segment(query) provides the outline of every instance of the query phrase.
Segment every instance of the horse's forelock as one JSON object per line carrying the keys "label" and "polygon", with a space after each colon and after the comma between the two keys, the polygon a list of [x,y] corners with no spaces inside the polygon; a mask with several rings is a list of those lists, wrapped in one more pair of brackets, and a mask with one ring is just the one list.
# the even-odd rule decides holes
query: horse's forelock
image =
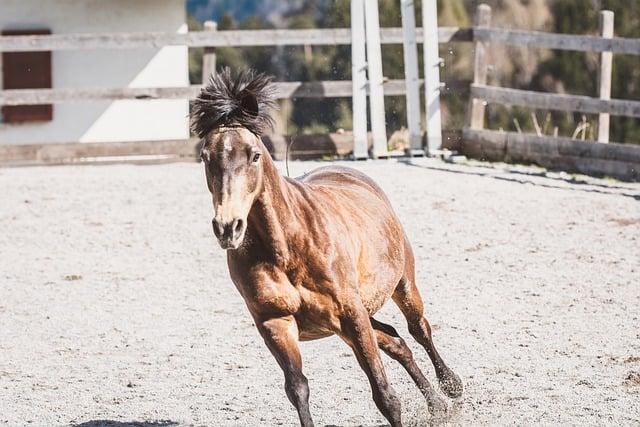
{"label": "horse's forelock", "polygon": [[220,73],[212,74],[207,85],[204,86],[199,95],[192,103],[191,120],[191,129],[199,138],[203,138],[214,129],[226,126],[240,126],[247,129],[259,137],[273,126],[273,120],[270,114],[275,105],[272,81],[271,77],[250,69],[242,71],[234,78],[229,68],[225,67]]}

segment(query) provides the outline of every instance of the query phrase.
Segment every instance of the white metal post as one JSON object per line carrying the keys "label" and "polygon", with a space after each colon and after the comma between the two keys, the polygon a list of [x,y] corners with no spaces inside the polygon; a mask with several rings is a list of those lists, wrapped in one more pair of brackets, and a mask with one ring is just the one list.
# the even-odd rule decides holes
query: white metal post
{"label": "white metal post", "polygon": [[352,104],[353,114],[352,119],[353,125],[354,147],[353,153],[355,159],[364,159],[368,158],[367,124],[367,88],[365,35],[364,0],[351,0],[351,33],[352,41],[351,45],[352,65]]}
{"label": "white metal post", "polygon": [[[602,52],[600,58],[600,66],[599,81],[600,91],[599,95],[601,100],[611,100],[611,94],[613,56],[613,52]],[[600,16],[600,29],[602,38],[613,38],[614,34],[614,12],[610,11],[601,11]],[[598,141],[604,143],[608,143],[610,139],[610,114],[606,113],[599,113]]]}
{"label": "white metal post", "polygon": [[406,88],[407,123],[409,132],[409,144],[407,155],[424,155],[424,151],[422,145],[422,140],[420,102],[420,90],[418,64],[418,54],[416,38],[416,32],[414,0],[401,0],[401,10],[403,35],[404,68]]}
{"label": "white metal post", "polygon": [[373,157],[375,158],[388,156],[386,130],[386,126],[384,102],[383,75],[381,52],[380,32],[379,21],[378,0],[365,0],[366,45],[369,85],[371,125],[373,140]]}
{"label": "white metal post", "polygon": [[427,120],[427,132],[428,150],[431,154],[441,149],[442,141],[441,115],[440,104],[440,70],[441,60],[439,56],[438,24],[437,19],[437,0],[423,0],[422,7],[422,17],[424,37],[423,49],[424,53],[425,95],[425,100]]}

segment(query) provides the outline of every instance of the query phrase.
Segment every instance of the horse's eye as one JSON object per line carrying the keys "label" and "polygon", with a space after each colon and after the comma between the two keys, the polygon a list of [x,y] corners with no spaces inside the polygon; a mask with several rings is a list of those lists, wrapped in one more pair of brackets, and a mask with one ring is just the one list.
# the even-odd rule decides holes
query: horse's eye
{"label": "horse's eye", "polygon": [[257,152],[252,154],[252,162],[255,163],[260,159],[261,155],[261,153]]}

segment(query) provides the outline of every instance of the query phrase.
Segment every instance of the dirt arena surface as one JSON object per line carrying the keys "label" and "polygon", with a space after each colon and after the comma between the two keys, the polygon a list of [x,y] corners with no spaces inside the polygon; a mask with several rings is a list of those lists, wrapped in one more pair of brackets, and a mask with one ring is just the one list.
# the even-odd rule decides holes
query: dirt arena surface
{"label": "dirt arena surface", "polygon": [[[225,259],[212,234],[210,201],[200,165],[187,163],[149,166],[127,165],[0,169],[0,424],[15,425],[168,426],[173,425],[244,426],[296,425],[298,419],[283,390],[283,375],[262,342],[227,273]],[[465,382],[465,395],[452,406],[448,425],[486,425],[505,424],[638,425],[640,421],[640,185],[557,174],[546,175],[535,169],[484,165],[457,165],[419,158],[408,164],[394,160],[347,163],[371,175],[387,192],[405,226],[416,253],[418,281],[441,355]],[[305,372],[310,380],[312,413],[317,426],[385,425],[371,398],[368,384],[348,347],[337,338],[302,344]],[[430,420],[424,400],[401,366],[385,357],[388,375],[403,404],[406,425],[426,425]],[[400,312],[389,302],[377,317],[398,327],[426,374],[436,381],[426,354],[409,336]],[[289,166],[296,176],[322,164],[296,161]]]}

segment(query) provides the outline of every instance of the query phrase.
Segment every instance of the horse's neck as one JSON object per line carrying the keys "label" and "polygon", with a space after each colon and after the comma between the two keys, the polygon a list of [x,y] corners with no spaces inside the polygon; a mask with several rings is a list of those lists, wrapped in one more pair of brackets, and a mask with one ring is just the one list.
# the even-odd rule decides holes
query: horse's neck
{"label": "horse's neck", "polygon": [[281,177],[271,157],[267,153],[263,160],[263,191],[254,203],[249,216],[249,224],[257,234],[262,250],[266,251],[274,257],[275,261],[285,263],[289,256],[288,246],[285,228],[294,218],[289,205],[289,191],[287,182]]}

